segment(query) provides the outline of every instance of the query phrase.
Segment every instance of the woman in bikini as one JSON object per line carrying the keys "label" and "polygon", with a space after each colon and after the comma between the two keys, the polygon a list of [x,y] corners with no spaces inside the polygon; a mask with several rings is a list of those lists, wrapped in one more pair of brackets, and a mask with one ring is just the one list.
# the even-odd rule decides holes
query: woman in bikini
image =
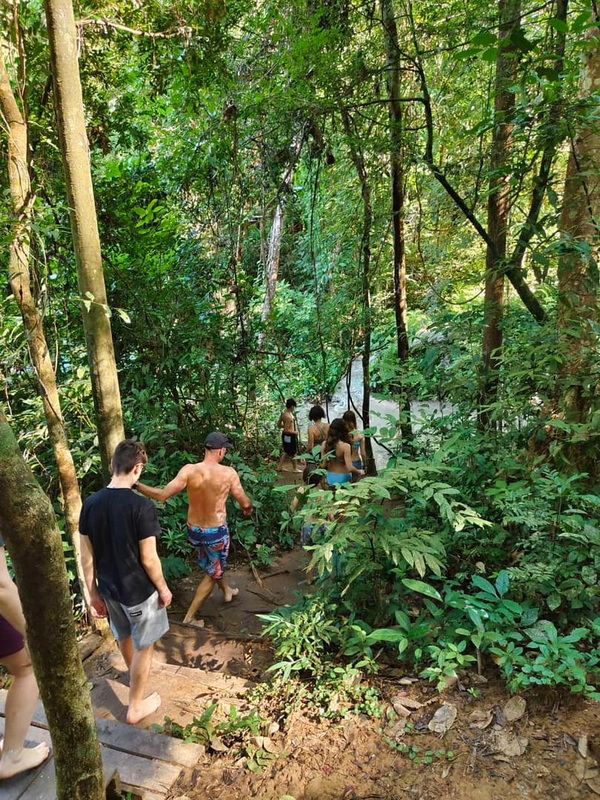
{"label": "woman in bikini", "polygon": [[364,466],[366,461],[365,435],[357,430],[357,420],[354,411],[349,410],[344,413],[342,418],[346,423],[349,429],[352,449],[352,462],[355,467],[360,470],[364,470]]}
{"label": "woman in bikini", "polygon": [[364,476],[363,470],[355,467],[352,462],[352,444],[348,427],[342,418],[338,418],[333,420],[329,428],[327,438],[322,447],[323,463],[327,470],[326,479],[328,486],[334,487],[351,482],[353,476]]}
{"label": "woman in bikini", "polygon": [[[304,482],[310,485],[318,485],[321,480],[321,473],[313,474],[319,467],[321,447],[327,436],[329,425],[323,421],[326,415],[324,409],[319,405],[315,405],[310,410],[307,442],[308,444],[308,455],[307,464],[304,470]],[[318,456],[313,453],[314,448],[319,448],[318,452]]]}
{"label": "woman in bikini", "polygon": [[329,428],[329,425],[323,421],[326,415],[324,409],[319,405],[314,405],[309,412],[309,421],[313,424],[309,424],[308,431],[308,449],[311,453],[314,447],[322,444],[326,440]]}

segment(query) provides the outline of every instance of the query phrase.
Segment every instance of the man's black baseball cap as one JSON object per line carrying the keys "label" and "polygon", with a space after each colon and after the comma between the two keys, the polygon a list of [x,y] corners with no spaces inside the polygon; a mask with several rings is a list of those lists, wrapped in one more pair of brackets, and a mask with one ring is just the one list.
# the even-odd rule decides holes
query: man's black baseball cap
{"label": "man's black baseball cap", "polygon": [[213,450],[217,450],[222,448],[233,449],[234,446],[227,436],[217,431],[212,431],[207,437],[205,441],[205,448]]}

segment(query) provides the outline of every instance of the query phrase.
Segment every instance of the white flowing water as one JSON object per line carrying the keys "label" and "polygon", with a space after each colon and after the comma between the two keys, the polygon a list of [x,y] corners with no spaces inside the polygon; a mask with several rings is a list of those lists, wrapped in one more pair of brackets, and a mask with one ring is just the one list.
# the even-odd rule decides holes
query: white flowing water
{"label": "white flowing water", "polygon": [[[322,405],[328,413],[329,421],[342,415],[349,408],[355,411],[360,426],[360,413],[362,409],[363,391],[363,380],[362,363],[360,359],[354,359],[348,383],[345,377],[338,385],[332,398],[327,405]],[[398,421],[399,410],[397,402],[372,396],[370,406],[371,426],[379,429],[392,427]],[[431,401],[413,401],[411,405],[411,420],[415,433],[419,430],[425,417],[448,415],[454,411],[453,405]],[[304,404],[297,409],[297,416],[302,440],[306,444],[308,421],[308,415],[311,405]],[[377,468],[381,469],[385,467],[389,458],[389,452],[373,439],[373,450]]]}

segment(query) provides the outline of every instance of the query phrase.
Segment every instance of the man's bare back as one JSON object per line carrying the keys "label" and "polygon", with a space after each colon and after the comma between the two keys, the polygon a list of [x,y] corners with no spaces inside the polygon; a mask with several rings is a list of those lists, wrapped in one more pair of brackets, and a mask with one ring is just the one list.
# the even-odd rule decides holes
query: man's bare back
{"label": "man's bare back", "polygon": [[139,483],[137,487],[139,492],[152,499],[162,502],[187,489],[189,506],[188,513],[188,524],[204,528],[219,527],[227,523],[226,502],[230,495],[238,502],[244,514],[249,515],[252,510],[252,503],[243,490],[238,474],[233,468],[224,466],[220,463],[226,452],[225,447],[218,450],[207,449],[204,461],[184,466],[173,480],[162,489]]}
{"label": "man's bare back", "polygon": [[238,474],[233,468],[214,463],[205,462],[189,465],[183,468],[180,474],[185,478],[189,502],[188,517],[188,524],[205,528],[223,526],[227,521],[226,502],[230,494],[243,505],[244,494]]}

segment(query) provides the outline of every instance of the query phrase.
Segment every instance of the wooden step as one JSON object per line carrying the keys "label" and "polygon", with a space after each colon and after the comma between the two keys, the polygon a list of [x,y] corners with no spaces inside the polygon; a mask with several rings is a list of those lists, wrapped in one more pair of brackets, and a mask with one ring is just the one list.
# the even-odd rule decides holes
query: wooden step
{"label": "wooden step", "polygon": [[[37,768],[18,775],[10,779],[2,781],[0,785],[0,797],[4,800],[56,800],[56,781],[54,760],[51,755],[50,758]],[[31,725],[26,736],[26,748],[42,743],[52,746],[49,730]],[[104,790],[114,781],[118,782],[118,769],[116,764],[109,759],[105,760],[103,752]],[[4,737],[5,722],[4,717],[0,717],[0,737]]]}
{"label": "wooden step", "polygon": [[[122,789],[146,800],[158,800],[166,795],[179,776],[182,769],[196,766],[205,756],[204,746],[185,742],[109,719],[95,719],[100,741],[106,786],[118,774]],[[54,800],[56,796],[54,760],[52,758],[39,768],[9,781],[3,782],[0,792],[1,800]],[[32,742],[50,742],[47,719],[42,704],[38,703],[27,738]],[[0,689],[0,723],[3,731],[6,691]],[[121,687],[128,693],[127,687]]]}

